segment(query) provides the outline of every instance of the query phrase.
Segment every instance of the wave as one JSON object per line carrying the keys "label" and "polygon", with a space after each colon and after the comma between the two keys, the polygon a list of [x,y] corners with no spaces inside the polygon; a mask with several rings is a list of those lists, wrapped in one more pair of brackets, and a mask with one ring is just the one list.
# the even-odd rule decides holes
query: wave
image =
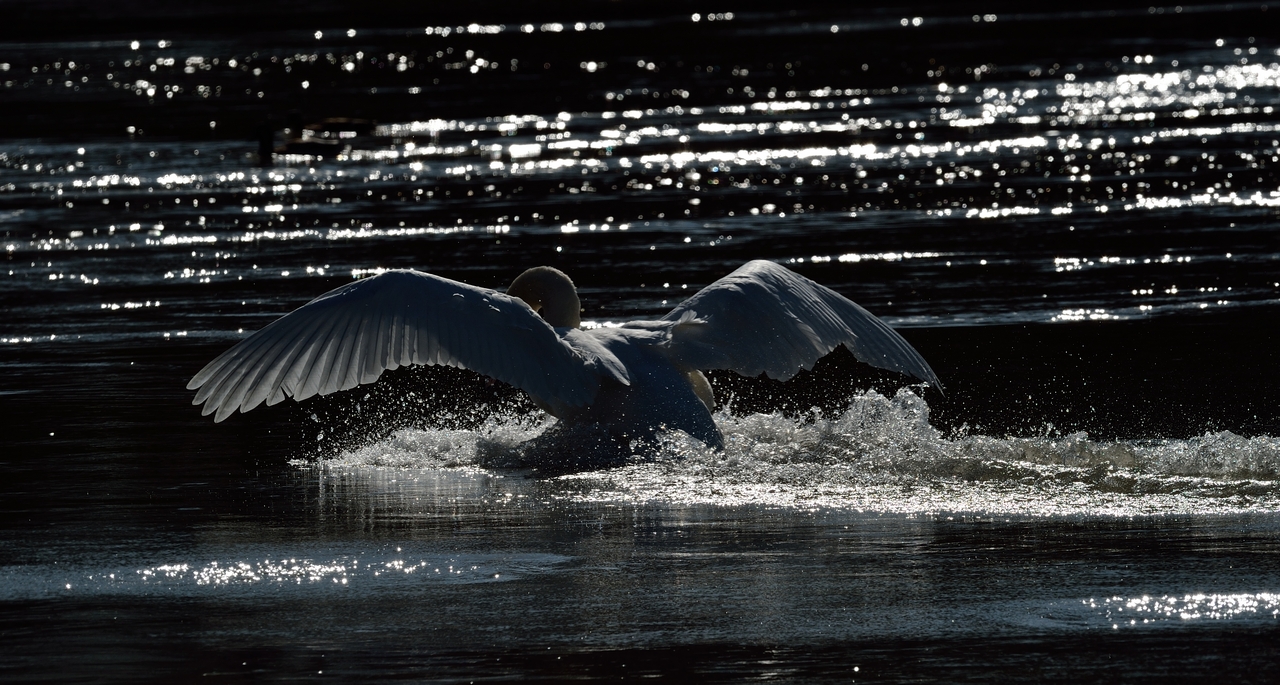
{"label": "wave", "polygon": [[[889,398],[873,391],[855,396],[843,413],[792,417],[780,413],[737,415],[723,408],[715,418],[727,440],[724,452],[711,451],[682,433],[667,434],[656,456],[636,456],[623,466],[556,477],[556,496],[575,500],[839,508],[902,513],[1074,514],[1135,515],[1190,513],[1232,513],[1280,510],[1280,439],[1268,436],[1245,437],[1224,431],[1186,439],[1095,441],[1084,432],[1021,437],[972,434],[964,430],[945,434],[930,424],[927,404],[908,388]],[[502,473],[515,446],[542,433],[554,420],[498,413],[476,430],[399,430],[386,439],[321,462],[322,469],[388,468],[392,469],[477,470]]]}

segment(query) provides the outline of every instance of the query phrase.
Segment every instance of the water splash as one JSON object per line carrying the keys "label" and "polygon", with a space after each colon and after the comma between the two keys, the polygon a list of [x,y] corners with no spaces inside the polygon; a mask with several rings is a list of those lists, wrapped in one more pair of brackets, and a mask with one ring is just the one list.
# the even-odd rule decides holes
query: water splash
{"label": "water splash", "polygon": [[[732,505],[751,504],[806,508],[832,507],[895,513],[973,512],[1042,515],[1085,514],[1128,515],[1280,511],[1280,440],[1264,436],[1248,438],[1228,432],[1212,433],[1186,440],[1094,441],[1082,432],[1063,436],[1001,437],[963,433],[947,435],[930,425],[927,404],[908,388],[890,398],[871,391],[855,397],[845,412],[828,417],[817,412],[796,419],[779,413],[736,416],[723,409],[716,418],[726,437],[726,450],[716,453],[680,432],[666,436],[657,457],[636,456],[622,467],[553,478],[555,496],[576,501]],[[498,416],[479,430],[427,431],[409,429],[321,464],[325,468],[374,466],[404,469],[484,469],[505,465],[494,457],[508,452],[550,425]]]}
{"label": "water splash", "polygon": [[325,467],[386,467],[406,469],[478,468],[483,465],[512,465],[507,458],[519,444],[538,436],[555,422],[548,417],[541,420],[511,413],[500,413],[490,417],[478,430],[454,429],[432,430],[404,429],[397,431],[385,440],[342,453],[338,457],[322,462]]}

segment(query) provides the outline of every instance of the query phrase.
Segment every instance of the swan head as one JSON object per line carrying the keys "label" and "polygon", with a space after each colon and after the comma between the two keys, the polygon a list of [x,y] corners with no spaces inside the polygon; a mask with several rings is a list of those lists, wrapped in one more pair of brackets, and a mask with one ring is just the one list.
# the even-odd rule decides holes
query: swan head
{"label": "swan head", "polygon": [[552,267],[540,266],[526,270],[513,281],[507,291],[508,296],[519,298],[523,301],[553,327],[579,328],[581,321],[580,315],[581,307],[575,286],[566,274]]}

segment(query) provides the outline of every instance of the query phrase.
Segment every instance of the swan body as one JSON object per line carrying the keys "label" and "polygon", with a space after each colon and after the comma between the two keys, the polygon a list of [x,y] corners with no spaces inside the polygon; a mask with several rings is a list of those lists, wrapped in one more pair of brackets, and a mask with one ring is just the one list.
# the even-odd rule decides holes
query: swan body
{"label": "swan body", "polygon": [[649,441],[654,430],[661,428],[682,430],[715,449],[723,449],[723,438],[711,417],[714,403],[709,384],[698,370],[683,370],[673,363],[668,352],[670,344],[669,332],[657,327],[651,328],[625,326],[617,328],[603,328],[590,331],[593,337],[628,370],[628,384],[604,383],[592,403],[557,417],[567,425],[608,426],[615,437],[624,444],[634,440]]}
{"label": "swan body", "polygon": [[623,445],[651,439],[661,429],[680,429],[715,449],[723,448],[723,438],[711,417],[715,400],[702,370],[727,369],[786,381],[842,344],[864,363],[912,376],[941,387],[929,364],[899,334],[861,307],[833,291],[770,261],[756,260],[713,283],[658,320],[581,330],[579,301],[571,279],[551,267],[534,267],[517,278],[505,294],[413,270],[390,271],[336,288],[263,328],[211,361],[186,386],[198,392],[193,401],[218,423],[234,412],[277,403],[288,397],[301,400],[374,382],[382,372],[411,364],[441,364],[469,369],[516,386],[560,422],[558,428],[584,426],[603,431]]}

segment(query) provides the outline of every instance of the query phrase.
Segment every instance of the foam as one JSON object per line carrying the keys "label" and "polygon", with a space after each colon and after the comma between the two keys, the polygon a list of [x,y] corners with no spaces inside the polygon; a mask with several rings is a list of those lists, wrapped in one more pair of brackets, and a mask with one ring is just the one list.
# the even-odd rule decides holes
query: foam
{"label": "foam", "polygon": [[[789,417],[779,413],[736,416],[722,409],[715,417],[727,440],[724,452],[711,451],[682,433],[667,434],[656,456],[635,456],[622,467],[578,473],[551,479],[564,485],[558,496],[573,500],[837,508],[900,513],[965,512],[1058,515],[1066,514],[1137,515],[1184,513],[1231,513],[1280,510],[1280,439],[1268,436],[1244,437],[1228,432],[1211,433],[1185,440],[1095,441],[1082,432],[1063,436],[1002,437],[965,433],[946,435],[929,423],[928,405],[908,388],[890,398],[871,391],[854,397],[841,415]],[[553,421],[497,414],[478,430],[400,430],[384,441],[352,450],[320,465],[325,468],[464,469],[493,470],[514,465],[509,458],[517,444],[541,434]]]}

